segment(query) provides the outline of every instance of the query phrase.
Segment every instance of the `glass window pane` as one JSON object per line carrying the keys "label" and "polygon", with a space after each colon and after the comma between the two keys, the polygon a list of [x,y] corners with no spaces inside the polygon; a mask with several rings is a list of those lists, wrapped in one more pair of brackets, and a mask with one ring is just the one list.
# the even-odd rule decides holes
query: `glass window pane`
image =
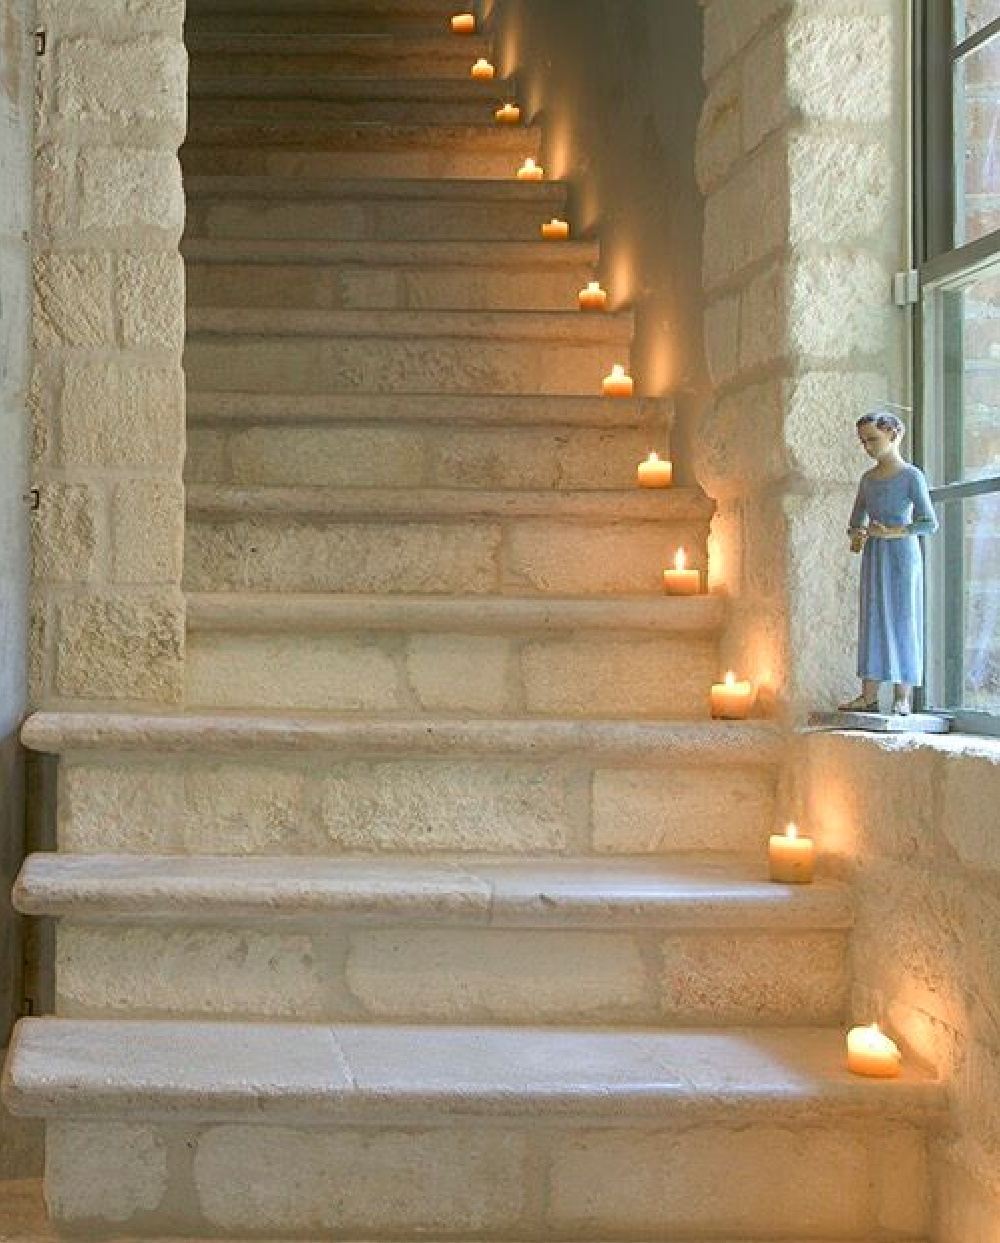
{"label": "glass window pane", "polygon": [[991,22],[1000,18],[1000,0],[954,0],[954,39],[956,43],[961,43]]}
{"label": "glass window pane", "polygon": [[1000,261],[958,289],[941,295],[942,321],[942,375],[941,410],[943,423],[939,430],[934,475],[934,483],[951,483],[1000,475]]}
{"label": "glass window pane", "polygon": [[954,136],[956,188],[956,207],[954,229],[954,244],[961,245],[1000,228],[1000,33],[959,59],[955,67],[954,96]]}

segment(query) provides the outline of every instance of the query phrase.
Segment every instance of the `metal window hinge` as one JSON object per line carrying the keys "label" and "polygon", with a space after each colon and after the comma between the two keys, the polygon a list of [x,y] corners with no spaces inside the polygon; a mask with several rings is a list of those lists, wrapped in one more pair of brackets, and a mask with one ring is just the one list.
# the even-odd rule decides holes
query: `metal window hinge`
{"label": "metal window hinge", "polygon": [[36,56],[44,56],[47,46],[47,31],[43,28],[39,28],[34,31],[35,50]]}
{"label": "metal window hinge", "polygon": [[899,307],[904,307],[918,304],[920,288],[918,269],[912,268],[894,274],[893,281],[893,296],[894,304]]}
{"label": "metal window hinge", "polygon": [[29,504],[30,510],[38,510],[40,507],[40,491],[37,487],[31,489],[23,495],[22,499]]}

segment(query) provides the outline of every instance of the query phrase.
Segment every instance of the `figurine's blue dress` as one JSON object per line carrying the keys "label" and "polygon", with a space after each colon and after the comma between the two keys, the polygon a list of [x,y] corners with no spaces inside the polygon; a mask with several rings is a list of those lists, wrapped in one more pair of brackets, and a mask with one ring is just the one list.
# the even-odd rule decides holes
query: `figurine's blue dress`
{"label": "figurine's blue dress", "polygon": [[890,527],[906,526],[908,535],[893,539],[870,536],[865,542],[862,555],[858,658],[858,673],[861,678],[917,686],[923,682],[923,578],[922,555],[918,537],[935,533],[938,526],[924,475],[917,467],[908,464],[890,478],[877,479],[869,472],[862,476],[849,524],[851,529],[862,529],[871,519]]}

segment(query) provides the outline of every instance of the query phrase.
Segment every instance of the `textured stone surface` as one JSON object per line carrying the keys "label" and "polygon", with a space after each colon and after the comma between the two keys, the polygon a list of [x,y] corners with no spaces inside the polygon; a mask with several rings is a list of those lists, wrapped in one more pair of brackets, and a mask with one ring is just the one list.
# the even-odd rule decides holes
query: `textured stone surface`
{"label": "textured stone surface", "polygon": [[44,350],[63,345],[71,347],[104,346],[112,344],[114,331],[111,291],[111,258],[106,252],[43,253],[35,258],[34,268],[35,308],[35,342],[37,348]]}
{"label": "textured stone surface", "polygon": [[59,418],[59,428],[62,459],[66,466],[93,467],[179,467],[184,455],[184,399],[183,376],[179,368],[145,366],[123,358],[120,362],[67,360]]}
{"label": "textured stone surface", "polygon": [[186,60],[183,46],[176,37],[145,35],[115,44],[104,38],[66,38],[60,42],[56,89],[57,104],[62,113],[86,121],[113,121],[124,125],[139,119],[169,123],[179,140],[185,120]]}
{"label": "textured stone surface", "polygon": [[140,350],[162,350],[176,356],[180,354],[184,340],[184,265],[180,256],[175,250],[149,253],[130,252],[118,255],[116,269],[117,298],[125,347]]}
{"label": "textured stone surface", "polygon": [[178,582],[181,575],[183,552],[184,492],[180,481],[175,479],[131,479],[116,483],[112,494],[111,513],[113,576],[117,583],[167,586]]}
{"label": "textured stone surface", "polygon": [[68,1121],[52,1123],[47,1128],[46,1160],[48,1209],[54,1218],[65,1222],[84,1223],[98,1220],[109,1223],[124,1223],[137,1215],[155,1210],[166,1194],[168,1185],[167,1149],[152,1127],[109,1121],[98,1124]]}
{"label": "textured stone surface", "polygon": [[157,597],[85,597],[57,606],[55,674],[56,690],[60,695],[143,699],[168,702],[178,698],[184,638],[183,605],[171,596]]}
{"label": "textured stone surface", "polygon": [[97,560],[101,504],[96,490],[87,484],[65,484],[52,482],[39,489],[40,499],[33,531],[33,573],[36,581],[42,583],[86,583],[94,576]]}
{"label": "textured stone surface", "polygon": [[81,229],[106,232],[117,229],[151,229],[164,232],[174,241],[178,238],[184,222],[184,203],[179,165],[175,156],[167,151],[138,148],[106,148],[94,147],[81,154],[78,161],[81,188],[80,209]]}

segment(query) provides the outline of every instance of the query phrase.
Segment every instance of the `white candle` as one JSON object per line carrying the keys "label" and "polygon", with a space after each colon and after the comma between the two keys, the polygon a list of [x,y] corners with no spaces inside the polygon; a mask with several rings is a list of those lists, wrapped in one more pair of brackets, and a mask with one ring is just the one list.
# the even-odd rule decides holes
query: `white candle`
{"label": "white candle", "polygon": [[626,374],[623,366],[615,363],[610,374],[603,379],[602,388],[604,396],[621,397],[629,397],[633,396],[634,383],[632,377]]}
{"label": "white candle", "polygon": [[752,707],[754,696],[752,684],[748,681],[738,681],[734,673],[731,671],[726,673],[723,683],[712,685],[710,694],[711,714],[713,718],[738,720],[747,718]]}
{"label": "white candle", "polygon": [[451,19],[451,27],[454,33],[468,34],[474,33],[476,24],[475,17],[472,13],[455,14]]}
{"label": "white candle", "polygon": [[495,111],[494,116],[497,121],[504,124],[519,124],[521,115],[520,109],[515,103],[507,102]]}
{"label": "white candle", "polygon": [[495,77],[495,68],[490,62],[483,58],[479,58],[473,65],[471,69],[471,75],[474,79],[491,80]]}
{"label": "white candle", "polygon": [[663,573],[664,589],[668,595],[695,595],[701,593],[701,575],[698,569],[688,569],[686,563],[686,554],[684,548],[679,548],[675,554],[674,569],[664,569]]}
{"label": "white candle", "polygon": [[897,1045],[881,1031],[877,1023],[867,1027],[862,1026],[851,1029],[847,1036],[847,1062],[849,1070],[856,1074],[869,1077],[888,1078],[896,1077],[900,1071],[901,1054]]}
{"label": "white candle", "polygon": [[584,289],[579,290],[578,299],[580,308],[586,310],[606,310],[608,296],[607,292],[603,289],[598,281],[591,281]]}
{"label": "white candle", "polygon": [[517,179],[522,180],[530,180],[539,181],[543,179],[544,175],[544,169],[536,163],[533,158],[527,157],[517,173]]}
{"label": "white candle", "polygon": [[567,240],[569,236],[569,226],[568,222],[553,217],[549,222],[546,222],[541,225],[541,231],[542,237],[548,240]]}
{"label": "white candle", "polygon": [[672,485],[672,462],[668,460],[660,460],[656,451],[651,451],[647,460],[638,465],[637,473],[639,486],[646,488],[666,488]]}
{"label": "white candle", "polygon": [[807,884],[813,880],[815,854],[813,841],[809,838],[800,836],[797,827],[790,823],[785,834],[774,834],[769,837],[769,869],[771,882],[798,884]]}

